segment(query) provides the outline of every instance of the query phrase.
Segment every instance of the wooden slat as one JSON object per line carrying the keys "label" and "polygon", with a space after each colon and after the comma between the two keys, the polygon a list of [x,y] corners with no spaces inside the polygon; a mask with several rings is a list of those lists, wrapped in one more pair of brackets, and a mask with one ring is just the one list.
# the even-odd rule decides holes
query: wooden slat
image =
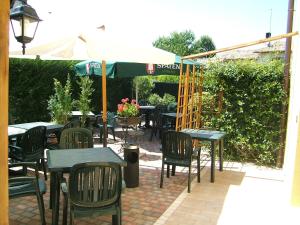
{"label": "wooden slat", "polygon": [[0,37],[0,202],[1,207],[0,214],[0,224],[5,225],[9,224],[8,215],[8,93],[9,71],[8,44],[9,40],[9,7],[10,1],[6,0],[1,1],[0,12],[0,30],[1,28]]}
{"label": "wooden slat", "polygon": [[194,54],[183,57],[182,56],[182,60],[187,59],[194,59],[199,58],[210,55],[222,52],[238,49],[251,46],[260,44],[277,40],[290,37],[297,35],[298,35],[298,32],[293,32],[285,34],[284,34],[268,38],[258,40],[241,44],[236,45],[229,47],[219,49],[202,53]]}

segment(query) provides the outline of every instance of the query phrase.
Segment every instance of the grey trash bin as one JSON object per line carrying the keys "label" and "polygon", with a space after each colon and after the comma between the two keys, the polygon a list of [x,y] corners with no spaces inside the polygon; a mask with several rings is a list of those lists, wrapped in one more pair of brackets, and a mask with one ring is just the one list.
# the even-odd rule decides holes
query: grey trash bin
{"label": "grey trash bin", "polygon": [[127,165],[128,166],[124,167],[124,178],[126,185],[127,188],[131,188],[138,187],[139,185],[139,147],[135,145],[130,144],[126,144],[124,147],[124,159],[127,163]]}

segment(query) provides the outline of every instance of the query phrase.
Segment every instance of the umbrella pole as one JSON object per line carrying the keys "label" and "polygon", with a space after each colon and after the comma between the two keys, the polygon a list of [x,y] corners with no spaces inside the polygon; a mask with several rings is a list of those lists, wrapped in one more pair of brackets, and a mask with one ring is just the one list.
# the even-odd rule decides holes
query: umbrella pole
{"label": "umbrella pole", "polygon": [[103,107],[102,111],[103,127],[103,137],[104,135],[103,142],[103,147],[107,147],[107,101],[106,84],[106,61],[102,60],[102,109]]}

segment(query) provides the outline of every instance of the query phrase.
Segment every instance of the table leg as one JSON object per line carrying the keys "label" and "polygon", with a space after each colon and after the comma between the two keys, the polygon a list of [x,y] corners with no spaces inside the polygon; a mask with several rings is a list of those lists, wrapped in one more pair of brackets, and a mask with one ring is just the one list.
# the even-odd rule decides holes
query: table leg
{"label": "table leg", "polygon": [[211,141],[211,181],[213,184],[215,177],[215,141]]}
{"label": "table leg", "polygon": [[59,214],[59,208],[60,190],[60,181],[61,173],[57,172],[51,172],[54,174],[50,177],[53,178],[53,183],[51,188],[53,188],[53,191],[51,191],[52,196],[50,197],[53,199],[49,201],[52,202],[52,225],[56,225],[58,224]]}
{"label": "table leg", "polygon": [[224,146],[223,142],[224,142],[222,138],[219,142],[219,171],[223,171],[223,144]]}

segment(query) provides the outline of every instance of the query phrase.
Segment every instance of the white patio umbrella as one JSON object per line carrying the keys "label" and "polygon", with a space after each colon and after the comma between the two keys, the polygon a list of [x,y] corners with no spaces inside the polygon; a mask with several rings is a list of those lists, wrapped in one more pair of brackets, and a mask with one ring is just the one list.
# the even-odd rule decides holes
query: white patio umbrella
{"label": "white patio umbrella", "polygon": [[[85,34],[78,34],[57,39],[41,45],[26,49],[26,53],[27,57],[32,58],[38,56],[42,59],[53,60],[102,60],[102,84],[102,92],[103,104],[102,108],[103,114],[103,122],[105,127],[107,120],[106,116],[107,108],[106,85],[106,76],[105,65],[107,60],[112,61],[134,62],[138,63],[161,64],[173,64],[175,61],[176,55],[166,51],[152,47],[139,46],[131,43],[126,43],[121,40],[117,40],[113,37],[106,34],[107,33],[96,31],[98,32],[89,35]],[[10,51],[10,57],[24,57],[21,51]],[[106,138],[104,138],[103,146],[106,146]],[[105,133],[103,137],[107,137]],[[104,133],[106,131],[104,126]]]}

